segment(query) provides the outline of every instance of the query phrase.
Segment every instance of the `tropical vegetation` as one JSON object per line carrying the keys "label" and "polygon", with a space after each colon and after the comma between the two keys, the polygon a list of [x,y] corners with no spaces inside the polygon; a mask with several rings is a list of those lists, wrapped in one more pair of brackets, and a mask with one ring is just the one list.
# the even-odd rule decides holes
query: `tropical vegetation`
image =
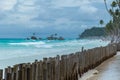
{"label": "tropical vegetation", "polygon": [[106,27],[106,31],[108,35],[108,37],[109,35],[111,39],[111,43],[119,43],[120,41],[120,0],[113,0],[110,6],[110,8],[108,8],[107,0],[104,0],[105,6],[107,11],[111,17],[112,19],[107,23]]}
{"label": "tropical vegetation", "polygon": [[99,38],[107,36],[106,35],[105,31],[105,27],[93,27],[90,29],[86,29],[80,36],[79,34],[79,38],[94,38],[92,37],[96,38]]}

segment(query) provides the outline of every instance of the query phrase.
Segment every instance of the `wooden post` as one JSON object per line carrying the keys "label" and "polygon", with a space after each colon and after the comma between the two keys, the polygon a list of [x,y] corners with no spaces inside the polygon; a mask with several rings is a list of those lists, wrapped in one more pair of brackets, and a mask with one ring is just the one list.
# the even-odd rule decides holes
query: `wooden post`
{"label": "wooden post", "polygon": [[0,73],[0,80],[4,79],[3,78],[3,70],[1,68]]}
{"label": "wooden post", "polygon": [[81,50],[82,53],[84,51],[84,47],[82,47]]}
{"label": "wooden post", "polygon": [[46,61],[47,63],[47,58],[45,58],[44,57],[42,66],[43,72],[43,80],[46,80],[47,70],[47,66]]}
{"label": "wooden post", "polygon": [[55,69],[55,80],[59,80],[60,78],[60,56],[58,54],[56,58]]}
{"label": "wooden post", "polygon": [[26,77],[27,79],[25,80],[32,80],[31,75],[32,77],[31,72],[32,74],[31,69],[31,65],[32,64],[28,63],[26,69]]}

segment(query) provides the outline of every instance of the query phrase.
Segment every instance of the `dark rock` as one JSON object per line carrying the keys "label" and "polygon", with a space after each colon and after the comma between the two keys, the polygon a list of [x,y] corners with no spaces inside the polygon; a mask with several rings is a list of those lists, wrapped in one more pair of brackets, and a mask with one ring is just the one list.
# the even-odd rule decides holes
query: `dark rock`
{"label": "dark rock", "polygon": [[57,37],[55,34],[55,36],[51,35],[52,36],[47,37],[47,40],[66,40],[64,38],[60,36],[61,37]]}
{"label": "dark rock", "polygon": [[33,36],[31,36],[31,39],[34,40],[38,40],[37,37]]}
{"label": "dark rock", "polygon": [[64,38],[60,36],[58,39],[59,40],[66,40]]}
{"label": "dark rock", "polygon": [[42,40],[42,38],[39,38],[39,40]]}
{"label": "dark rock", "polygon": [[30,40],[30,38],[25,38],[28,40]]}

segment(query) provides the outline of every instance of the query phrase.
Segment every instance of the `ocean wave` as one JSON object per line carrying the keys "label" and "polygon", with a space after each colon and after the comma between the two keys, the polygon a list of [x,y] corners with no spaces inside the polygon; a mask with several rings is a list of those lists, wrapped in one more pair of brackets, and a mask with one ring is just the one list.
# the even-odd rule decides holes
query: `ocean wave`
{"label": "ocean wave", "polygon": [[34,47],[39,48],[52,48],[54,46],[52,45],[37,45]]}
{"label": "ocean wave", "polygon": [[83,46],[86,47],[92,47],[90,46],[96,47],[102,45],[103,45],[103,46],[107,44],[109,42],[107,42],[100,40],[69,40],[65,41],[61,41],[63,42],[59,41],[48,41],[50,42],[44,41],[30,42],[25,42],[13,43],[9,43],[9,45],[16,46],[20,47],[18,46],[24,46],[38,48],[63,48],[67,47],[68,48],[75,47],[75,48],[79,47],[79,48]]}
{"label": "ocean wave", "polygon": [[57,46],[61,46],[68,45],[68,46],[72,45],[70,46],[75,45],[84,45],[88,44],[86,45],[94,43],[103,42],[100,40],[93,40],[95,41],[91,40],[72,40],[70,41],[61,42],[57,43],[53,43]]}
{"label": "ocean wave", "polygon": [[14,43],[7,43],[10,45],[20,45],[24,46],[37,45],[42,45],[47,44],[45,42],[41,41],[39,42],[26,42]]}
{"label": "ocean wave", "polygon": [[53,45],[47,44],[45,42],[41,41],[37,42],[26,42],[14,43],[9,43],[9,45],[18,46],[32,46],[36,48],[52,48]]}

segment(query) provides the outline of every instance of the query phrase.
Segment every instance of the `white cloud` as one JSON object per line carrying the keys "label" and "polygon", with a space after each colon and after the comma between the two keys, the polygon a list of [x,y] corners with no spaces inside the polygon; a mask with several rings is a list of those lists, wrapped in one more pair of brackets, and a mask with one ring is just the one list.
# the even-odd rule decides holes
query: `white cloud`
{"label": "white cloud", "polygon": [[89,3],[87,0],[80,0],[82,1],[78,0],[52,0],[52,2],[54,6],[54,7],[58,8],[67,7],[79,7],[86,4],[90,4]]}
{"label": "white cloud", "polygon": [[68,22],[72,22],[68,19],[64,18],[58,18],[60,19],[56,19],[55,24],[56,25],[67,24]]}
{"label": "white cloud", "polygon": [[[94,4],[104,3],[103,2],[103,0],[102,1],[100,0],[2,0],[0,3],[0,13],[3,12],[0,14],[0,18],[2,15],[4,19],[2,20],[1,18],[0,24],[11,24],[26,25],[34,27],[37,26],[37,27],[42,26],[42,27],[47,26],[57,26],[62,25],[62,24],[71,26],[71,24],[78,24],[78,23],[82,25],[82,22],[86,22],[84,21],[79,21],[82,20],[84,13],[88,14],[87,17],[88,19],[91,15],[95,15],[98,10],[98,9]],[[32,21],[33,18],[36,18],[41,19],[41,21]],[[53,18],[57,21],[51,21],[52,23],[49,22],[50,18]],[[41,16],[46,19],[49,19],[45,21],[45,19],[43,22],[41,18]],[[76,12],[70,13],[68,12],[72,12],[72,10]],[[73,16],[76,21],[72,20],[73,18]],[[53,13],[55,15],[50,15]],[[5,14],[5,18],[3,15]],[[79,19],[78,19],[79,17],[81,18]],[[75,8],[77,7],[78,9]],[[82,17],[81,15],[82,12]],[[70,10],[67,10],[68,9]],[[60,12],[62,13],[59,13]]]}
{"label": "white cloud", "polygon": [[37,10],[37,6],[35,5],[35,1],[33,0],[3,0],[5,1],[1,1],[0,4],[0,13],[2,13],[2,15],[0,14],[1,17],[3,14],[6,14],[4,18],[4,20],[3,18],[0,22],[0,24],[9,24],[7,25],[12,24],[19,24],[17,25],[21,24],[22,25],[29,24],[31,18],[33,18],[37,16],[38,16],[38,12],[40,11]]}
{"label": "white cloud", "polygon": [[23,5],[32,6],[36,5],[35,4],[35,0],[24,0],[23,3]]}
{"label": "white cloud", "polygon": [[13,9],[14,5],[16,4],[16,0],[4,0],[0,1],[0,11],[10,10]]}
{"label": "white cloud", "polygon": [[77,2],[74,0],[53,0],[52,2],[54,6],[54,7],[58,8],[65,7],[74,7],[79,6],[79,3],[75,3]]}
{"label": "white cloud", "polygon": [[96,12],[97,12],[97,8],[94,7],[90,5],[85,5],[87,6],[82,6],[81,5],[80,10],[83,10],[81,11],[88,14],[92,14]]}
{"label": "white cloud", "polygon": [[90,28],[86,25],[81,25],[81,28],[83,29],[87,29]]}
{"label": "white cloud", "polygon": [[53,0],[53,4],[55,8],[59,8],[70,7],[79,7],[81,11],[82,10],[84,12],[89,13],[87,12],[92,13],[98,12],[97,11],[97,9],[94,5],[93,7],[93,3],[97,2],[98,4],[98,1],[100,3],[101,1],[100,2],[99,1],[90,0]]}
{"label": "white cloud", "polygon": [[23,13],[27,14],[25,13],[30,14],[34,14],[34,13],[36,9],[36,7],[34,6],[28,6],[24,5],[20,5],[19,4],[18,9],[17,11],[21,13]]}

